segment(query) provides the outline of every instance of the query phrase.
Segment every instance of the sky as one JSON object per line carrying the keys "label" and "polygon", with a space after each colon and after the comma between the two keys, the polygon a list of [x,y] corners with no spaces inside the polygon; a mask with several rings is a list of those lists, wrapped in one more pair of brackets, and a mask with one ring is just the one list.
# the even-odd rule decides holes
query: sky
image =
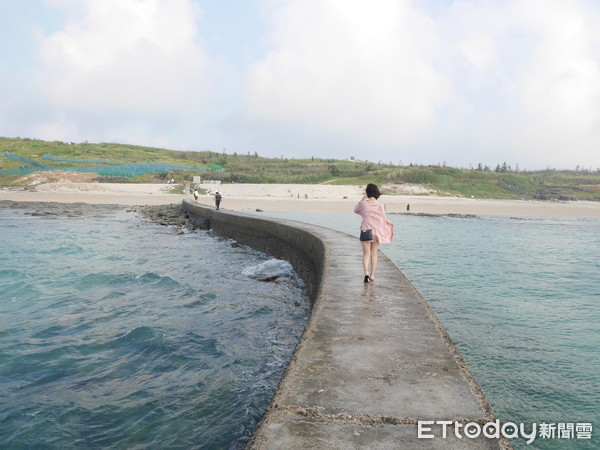
{"label": "sky", "polygon": [[600,169],[600,2],[594,0],[235,0],[0,0],[0,136],[81,142],[113,142],[187,150],[200,150],[290,158],[347,158],[397,164],[443,164],[455,167],[507,164],[522,169]]}

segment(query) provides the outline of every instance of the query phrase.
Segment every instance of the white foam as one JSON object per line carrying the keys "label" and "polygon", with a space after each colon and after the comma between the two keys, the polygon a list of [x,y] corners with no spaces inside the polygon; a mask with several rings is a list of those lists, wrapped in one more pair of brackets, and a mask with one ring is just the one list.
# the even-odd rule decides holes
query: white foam
{"label": "white foam", "polygon": [[242,272],[243,275],[251,278],[263,281],[272,280],[282,277],[290,278],[300,282],[300,279],[294,270],[292,266],[288,261],[272,258],[257,265],[245,268]]}

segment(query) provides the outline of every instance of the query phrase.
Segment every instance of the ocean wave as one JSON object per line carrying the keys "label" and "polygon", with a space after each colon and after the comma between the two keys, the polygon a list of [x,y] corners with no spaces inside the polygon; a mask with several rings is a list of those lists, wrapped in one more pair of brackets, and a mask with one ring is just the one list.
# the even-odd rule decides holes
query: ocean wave
{"label": "ocean wave", "polygon": [[287,278],[297,282],[301,283],[301,280],[294,270],[292,266],[288,261],[272,258],[257,265],[247,267],[241,272],[244,276],[261,281],[273,281],[282,278]]}
{"label": "ocean wave", "polygon": [[93,288],[99,286],[121,286],[138,285],[142,284],[147,285],[172,286],[180,286],[180,283],[169,274],[161,274],[153,272],[147,272],[142,274],[128,273],[122,273],[100,272],[101,273],[90,274],[80,278],[72,284],[79,289]]}
{"label": "ocean wave", "polygon": [[[120,222],[100,220],[45,222],[42,230],[39,218],[23,220],[7,234],[4,216],[0,222],[0,234],[8,237],[0,255],[0,312],[7,325],[0,332],[4,345],[0,352],[2,379],[0,385],[0,447],[166,447],[189,448],[204,443],[215,448],[239,448],[250,439],[251,433],[267,406],[290,354],[301,332],[308,311],[294,307],[294,302],[305,298],[288,263],[277,261],[268,273],[279,278],[278,283],[260,283],[241,274],[242,268],[254,269],[254,277],[265,271],[266,255],[201,232],[182,236],[158,231],[137,233],[137,218]],[[282,331],[265,340],[265,333],[279,327]]]}
{"label": "ocean wave", "polygon": [[25,300],[33,300],[37,298],[41,295],[39,289],[31,283],[26,280],[20,280],[18,279],[12,282],[4,281],[0,280],[0,303],[7,302],[13,303]]}
{"label": "ocean wave", "polygon": [[203,293],[194,297],[188,302],[182,305],[183,308],[194,308],[202,306],[209,302],[218,298],[217,294],[210,292],[206,292],[208,293]]}
{"label": "ocean wave", "polygon": [[167,286],[178,286],[181,284],[174,278],[168,274],[160,274],[153,272],[148,272],[141,275],[136,276],[135,279],[140,282],[144,283],[148,283],[156,285]]}

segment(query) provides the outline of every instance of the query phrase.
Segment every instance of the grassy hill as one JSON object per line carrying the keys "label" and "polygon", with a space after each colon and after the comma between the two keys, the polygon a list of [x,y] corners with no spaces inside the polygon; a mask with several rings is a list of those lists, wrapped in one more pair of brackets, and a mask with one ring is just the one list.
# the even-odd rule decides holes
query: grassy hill
{"label": "grassy hill", "polygon": [[[496,170],[473,170],[436,166],[396,166],[363,161],[324,159],[263,158],[255,154],[229,154],[206,151],[194,152],[109,143],[70,143],[12,138],[0,138],[0,177],[0,186],[14,186],[22,174],[37,170],[42,166],[63,170],[99,171],[98,181],[141,182],[159,182],[173,177],[179,182],[191,181],[194,175],[230,183],[307,183],[364,184],[371,182],[379,184],[418,184],[437,191],[439,195],[454,195],[471,197],[504,199],[519,198],[554,200],[589,200],[600,201],[600,171],[552,171],[518,172],[498,166]],[[124,169],[120,173],[115,167]]]}

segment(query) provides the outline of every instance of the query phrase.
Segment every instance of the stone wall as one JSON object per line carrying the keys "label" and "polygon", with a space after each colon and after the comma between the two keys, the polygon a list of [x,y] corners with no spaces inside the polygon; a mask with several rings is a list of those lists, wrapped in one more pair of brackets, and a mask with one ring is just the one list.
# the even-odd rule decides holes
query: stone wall
{"label": "stone wall", "polygon": [[229,211],[217,211],[212,208],[194,202],[190,200],[184,200],[183,207],[190,216],[190,220],[200,226],[212,229],[218,235],[233,239],[242,244],[264,252],[277,258],[290,262],[296,272],[305,282],[312,304],[316,297],[321,281],[326,253],[326,249],[321,239],[313,233],[300,225],[294,226],[275,219],[266,219],[249,214]]}

